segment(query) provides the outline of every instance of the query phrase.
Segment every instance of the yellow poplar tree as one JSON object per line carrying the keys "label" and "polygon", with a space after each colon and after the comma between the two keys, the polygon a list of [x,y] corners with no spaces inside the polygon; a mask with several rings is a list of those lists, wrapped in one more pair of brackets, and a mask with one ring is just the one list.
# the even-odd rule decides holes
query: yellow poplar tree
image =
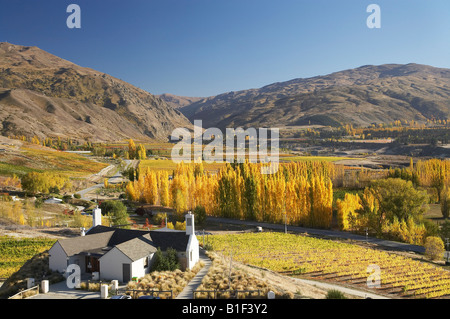
{"label": "yellow poplar tree", "polygon": [[355,219],[355,211],[362,208],[360,199],[358,194],[354,194],[346,193],[343,200],[338,199],[336,202],[337,210],[337,216],[339,228],[342,230],[349,230],[350,226],[350,219]]}

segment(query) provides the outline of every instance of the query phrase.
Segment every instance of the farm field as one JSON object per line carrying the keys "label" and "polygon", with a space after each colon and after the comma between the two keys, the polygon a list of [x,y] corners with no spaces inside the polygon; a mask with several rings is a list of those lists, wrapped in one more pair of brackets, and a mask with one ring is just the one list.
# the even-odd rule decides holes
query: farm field
{"label": "farm field", "polygon": [[6,236],[0,236],[0,278],[7,278],[17,271],[30,259],[34,256],[51,248],[51,246],[55,243],[56,239],[40,238],[26,238],[16,239]]}
{"label": "farm field", "polygon": [[348,285],[358,288],[367,289],[367,278],[372,273],[367,271],[370,265],[377,265],[380,270],[380,287],[369,289],[375,293],[404,298],[448,298],[450,294],[450,273],[442,268],[396,254],[349,244],[291,234],[265,232],[263,233],[255,233],[209,236],[209,242],[215,251],[221,253],[228,258],[231,254],[234,260],[246,264],[264,268],[287,275],[332,282]]}
{"label": "farm field", "polygon": [[19,147],[9,149],[0,156],[0,176],[12,176],[13,174],[20,176],[30,172],[49,172],[58,174],[72,178],[79,178],[96,173],[108,166],[108,164],[95,161],[79,154],[57,151],[43,147],[29,144],[29,145],[24,144]]}
{"label": "farm field", "polygon": [[[177,163],[176,163],[169,159],[164,160],[162,159],[147,159],[145,160],[140,160],[140,167],[144,172],[148,167],[150,170],[161,171],[169,171],[169,173],[177,169]],[[203,166],[206,171],[217,171],[221,168],[226,164],[220,163],[213,163],[209,164],[207,163],[203,163]]]}
{"label": "farm field", "polygon": [[355,158],[342,157],[322,156],[284,156],[279,158],[281,159],[279,160],[286,161],[294,162],[309,161],[320,161],[331,162],[335,162],[343,160],[358,160]]}

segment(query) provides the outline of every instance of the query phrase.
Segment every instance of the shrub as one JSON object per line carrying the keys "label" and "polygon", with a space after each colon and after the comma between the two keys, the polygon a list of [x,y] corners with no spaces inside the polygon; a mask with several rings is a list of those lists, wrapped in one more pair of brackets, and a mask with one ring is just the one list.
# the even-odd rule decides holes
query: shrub
{"label": "shrub", "polygon": [[152,271],[175,271],[176,269],[180,269],[180,264],[178,259],[177,252],[175,249],[171,248],[168,249],[166,254],[163,254],[163,253],[159,247],[156,252],[154,258],[155,258],[152,267]]}
{"label": "shrub", "polygon": [[72,196],[76,199],[81,199],[81,195],[77,193]]}
{"label": "shrub", "polygon": [[433,236],[430,236],[426,238],[425,247],[425,255],[432,260],[438,260],[443,258],[443,254],[445,250],[444,248],[444,244],[441,238]]}
{"label": "shrub", "polygon": [[174,227],[175,230],[186,230],[186,222],[179,222],[177,221]]}
{"label": "shrub", "polygon": [[[212,264],[197,290],[216,290],[216,297],[220,299],[226,298],[230,298],[232,294],[236,293],[236,290],[250,290],[252,291],[259,290],[260,296],[267,296],[268,291],[273,291],[277,298],[293,298],[293,293],[285,292],[279,290],[265,281],[254,276],[241,269],[234,266],[232,270],[229,269],[229,262],[221,255],[216,254],[208,251],[207,256],[212,260]],[[240,298],[257,298],[257,293],[244,292],[240,291],[235,297]],[[214,298],[214,292],[196,292],[196,298],[202,299],[207,298]]]}
{"label": "shrub", "polygon": [[43,200],[40,196],[38,199],[37,197],[34,204],[35,206],[35,208],[41,208],[43,204],[44,201]]}
{"label": "shrub", "polygon": [[342,292],[338,290],[332,289],[327,292],[326,299],[348,299]]}
{"label": "shrub", "polygon": [[153,218],[153,223],[156,225],[161,225],[164,221],[164,224],[167,217],[167,214],[165,213],[158,213],[154,215],[153,214],[152,220]]}

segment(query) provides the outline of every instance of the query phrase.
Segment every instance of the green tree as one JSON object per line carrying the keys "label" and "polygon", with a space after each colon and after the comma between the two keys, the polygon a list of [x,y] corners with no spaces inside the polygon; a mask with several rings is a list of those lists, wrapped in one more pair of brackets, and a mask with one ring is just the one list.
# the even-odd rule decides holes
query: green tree
{"label": "green tree", "polygon": [[112,224],[116,226],[119,225],[127,225],[126,228],[129,228],[129,225],[127,209],[126,206],[120,201],[110,200],[108,201],[102,202],[100,206],[101,209],[103,214],[105,214],[111,218]]}
{"label": "green tree", "polygon": [[170,247],[167,251],[167,259],[168,269],[166,270],[173,271],[177,269],[180,269],[180,261],[179,263],[178,255],[176,250]]}
{"label": "green tree", "polygon": [[167,259],[163,254],[163,253],[159,247],[158,247],[156,252],[155,252],[153,261],[151,269],[153,271],[163,271],[167,270],[168,266]]}
{"label": "green tree", "polygon": [[408,217],[412,217],[416,221],[420,221],[427,208],[427,204],[429,200],[428,196],[426,192],[415,189],[411,181],[406,181],[399,178],[387,178],[389,179],[378,180],[372,183],[370,190],[377,201],[378,205],[378,212],[383,217],[393,222],[395,216],[399,221],[408,219]]}
{"label": "green tree", "polygon": [[206,222],[206,218],[207,216],[206,212],[205,207],[199,205],[195,207],[193,212],[196,226],[204,226]]}
{"label": "green tree", "polygon": [[177,252],[176,250],[172,248],[168,248],[168,249],[165,255],[159,247],[155,253],[154,258],[151,269],[153,271],[173,271],[177,269],[180,269],[180,265],[178,257]]}

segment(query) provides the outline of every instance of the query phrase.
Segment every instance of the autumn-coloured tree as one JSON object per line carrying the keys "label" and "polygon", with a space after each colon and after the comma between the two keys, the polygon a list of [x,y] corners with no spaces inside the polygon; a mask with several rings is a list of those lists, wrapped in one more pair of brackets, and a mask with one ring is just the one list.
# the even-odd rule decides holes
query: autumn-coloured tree
{"label": "autumn-coloured tree", "polygon": [[442,214],[445,219],[449,218],[450,214],[450,186],[446,186],[442,191],[440,199],[441,210]]}
{"label": "autumn-coloured tree", "polygon": [[23,176],[21,179],[22,188],[26,191],[33,193],[49,193],[53,189],[60,189],[58,190],[66,189],[70,189],[72,186],[70,182],[67,178],[60,175],[54,174],[47,172],[42,173],[34,172],[30,172]]}
{"label": "autumn-coloured tree", "polygon": [[136,156],[136,146],[133,140],[131,138],[128,143],[128,155],[129,159],[134,159]]}
{"label": "autumn-coloured tree", "polygon": [[346,193],[343,200],[339,199],[336,201],[337,211],[337,216],[339,228],[342,230],[350,230],[351,220],[356,220],[356,211],[362,208],[361,200],[358,194],[354,194]]}
{"label": "autumn-coloured tree", "polygon": [[21,183],[19,177],[16,175],[14,173],[12,177],[7,177],[2,183],[0,180],[0,187],[11,188],[21,188]]}
{"label": "autumn-coloured tree", "polygon": [[439,237],[438,237],[431,236],[426,238],[425,247],[425,255],[429,258],[433,260],[438,260],[443,258],[444,250],[445,252],[444,244],[441,238]]}
{"label": "autumn-coloured tree", "polygon": [[136,159],[142,160],[147,158],[147,155],[145,147],[141,144],[139,144],[136,151],[135,158]]}
{"label": "autumn-coloured tree", "polygon": [[170,202],[169,191],[169,179],[168,174],[165,170],[159,174],[159,191],[160,205],[163,206],[168,206]]}
{"label": "autumn-coloured tree", "polygon": [[331,226],[333,193],[332,189],[332,178],[336,171],[334,165],[326,162],[310,162],[292,163],[281,165],[279,170],[273,174],[261,174],[262,164],[255,164],[247,162],[238,164],[227,164],[215,174],[206,173],[201,163],[189,164],[179,163],[173,173],[173,178],[169,182],[167,173],[153,173],[148,171],[136,181],[129,183],[126,188],[127,196],[143,202],[152,203],[158,203],[153,194],[158,194],[159,204],[173,207],[178,213],[181,219],[186,210],[191,210],[200,205],[205,208],[206,214],[215,216],[280,223],[286,222],[290,224],[327,228]]}
{"label": "autumn-coloured tree", "polygon": [[128,182],[126,186],[126,190],[127,198],[132,201],[136,201],[138,199],[136,195],[136,193],[134,187],[134,183],[132,182]]}

